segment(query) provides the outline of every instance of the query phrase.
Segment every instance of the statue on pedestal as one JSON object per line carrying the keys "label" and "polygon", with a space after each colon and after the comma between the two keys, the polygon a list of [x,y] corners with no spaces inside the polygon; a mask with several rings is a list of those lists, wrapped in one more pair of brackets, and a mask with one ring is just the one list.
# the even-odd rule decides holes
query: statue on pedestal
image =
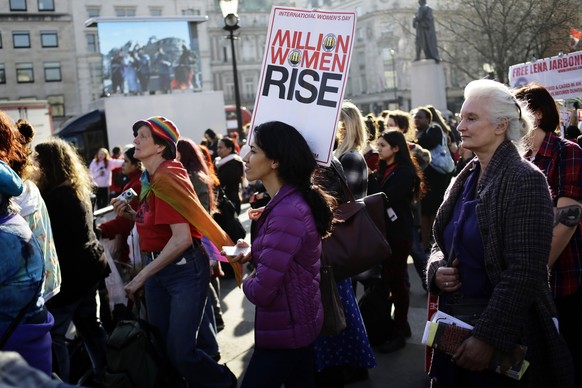
{"label": "statue on pedestal", "polygon": [[438,53],[434,21],[432,9],[426,5],[426,0],[419,0],[419,8],[413,20],[413,26],[416,30],[416,57],[415,61],[419,61],[421,50],[424,51],[425,58],[435,60],[438,64],[441,60]]}

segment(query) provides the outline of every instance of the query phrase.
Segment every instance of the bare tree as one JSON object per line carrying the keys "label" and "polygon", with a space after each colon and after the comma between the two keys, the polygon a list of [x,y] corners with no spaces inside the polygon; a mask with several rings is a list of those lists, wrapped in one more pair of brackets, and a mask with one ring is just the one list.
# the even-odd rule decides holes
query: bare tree
{"label": "bare tree", "polygon": [[438,24],[439,46],[443,59],[471,78],[482,78],[484,73],[483,68],[484,64],[488,64],[497,80],[507,83],[509,66],[528,61],[534,57],[538,58],[556,55],[561,51],[568,52],[568,29],[577,25],[577,10],[579,6],[579,0],[466,0],[458,2],[447,2],[448,6],[441,8],[435,19]]}

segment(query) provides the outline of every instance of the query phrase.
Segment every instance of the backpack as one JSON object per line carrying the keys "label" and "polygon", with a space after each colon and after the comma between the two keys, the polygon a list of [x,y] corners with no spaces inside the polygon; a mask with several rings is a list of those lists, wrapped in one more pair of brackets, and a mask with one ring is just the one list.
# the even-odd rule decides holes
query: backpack
{"label": "backpack", "polygon": [[150,388],[164,386],[169,376],[169,367],[163,356],[163,352],[159,335],[155,328],[145,321],[139,320],[123,320],[119,322],[109,337],[106,347],[106,356],[107,366],[104,379],[104,386],[112,388]]}

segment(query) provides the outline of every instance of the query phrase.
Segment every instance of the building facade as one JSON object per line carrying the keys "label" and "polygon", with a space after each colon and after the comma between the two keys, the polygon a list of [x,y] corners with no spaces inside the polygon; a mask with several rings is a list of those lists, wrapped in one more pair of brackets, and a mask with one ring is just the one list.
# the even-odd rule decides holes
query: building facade
{"label": "building facade", "polygon": [[71,7],[71,1],[63,0],[8,0],[0,2],[0,100],[48,100],[55,128],[70,115],[81,112],[80,98],[82,93],[77,87],[77,74],[76,51],[74,33],[74,19]]}
{"label": "building facade", "polygon": [[[91,102],[106,95],[103,86],[104,72],[97,26],[85,23],[89,18],[104,17],[121,18],[200,15],[208,17],[207,21],[197,25],[204,91],[223,90],[226,105],[234,104],[234,85],[231,49],[218,1],[214,0],[127,0],[123,2],[112,0],[7,0],[0,3],[0,98],[5,100],[34,99],[47,99],[51,105],[54,127],[58,128],[66,119],[88,112]],[[418,6],[416,0],[240,0],[239,5],[240,29],[236,31],[235,52],[237,64],[241,105],[253,110],[259,80],[271,7],[277,5],[297,7],[356,10],[358,20],[350,71],[345,97],[357,104],[364,113],[378,113],[385,109],[410,109],[410,64],[414,58],[414,32],[411,22]],[[465,79],[444,63],[449,109],[455,112],[460,106]],[[436,18],[440,17],[439,5],[447,0],[431,1]],[[439,45],[449,43],[439,35]]]}

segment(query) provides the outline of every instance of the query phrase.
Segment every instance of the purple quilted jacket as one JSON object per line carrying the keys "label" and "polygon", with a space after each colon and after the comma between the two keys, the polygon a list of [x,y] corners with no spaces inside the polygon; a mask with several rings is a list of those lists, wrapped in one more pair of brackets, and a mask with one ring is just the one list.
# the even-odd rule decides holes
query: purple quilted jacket
{"label": "purple quilted jacket", "polygon": [[243,290],[249,300],[256,306],[255,327],[255,346],[259,348],[280,349],[292,349],[304,347],[312,344],[320,332],[323,320],[323,311],[319,289],[320,269],[321,237],[316,228],[313,216],[310,208],[296,188],[290,185],[284,185],[264,210],[257,223],[257,233],[252,246],[252,254],[256,270],[244,280]]}

